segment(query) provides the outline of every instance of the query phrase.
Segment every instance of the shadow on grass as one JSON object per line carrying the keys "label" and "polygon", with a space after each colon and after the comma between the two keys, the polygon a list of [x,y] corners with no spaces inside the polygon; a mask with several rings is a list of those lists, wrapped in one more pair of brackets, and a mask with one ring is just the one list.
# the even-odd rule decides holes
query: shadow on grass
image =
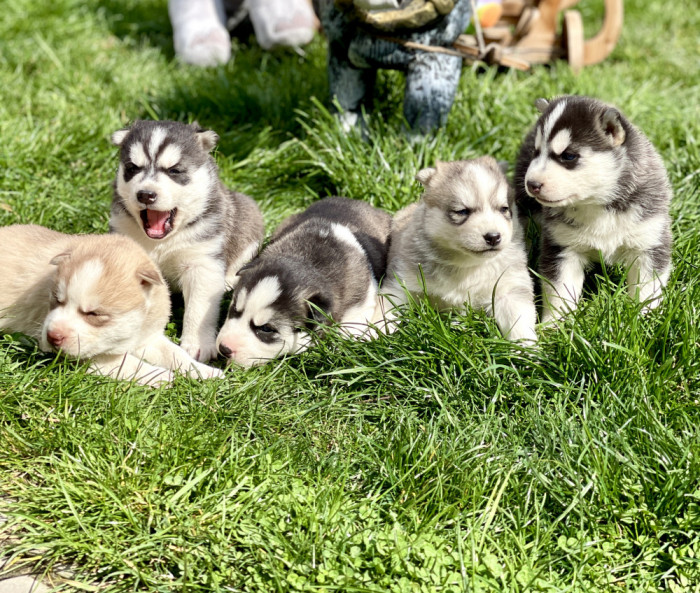
{"label": "shadow on grass", "polygon": [[124,41],[139,44],[147,44],[163,48],[168,58],[172,59],[174,55],[172,40],[172,30],[169,20],[166,3],[158,1],[123,0],[100,0],[97,4],[99,10],[104,14],[107,24],[115,36]]}
{"label": "shadow on grass", "polygon": [[169,95],[158,98],[164,116],[174,119],[196,119],[201,125],[216,130],[220,137],[219,149],[238,158],[246,156],[255,147],[275,148],[283,141],[302,134],[302,127],[298,120],[298,111],[308,112],[312,110],[312,97],[325,97],[327,90],[324,49],[321,40],[316,40],[303,57],[290,51],[267,52],[255,45],[247,47],[235,44],[231,62],[221,68],[203,69],[181,66],[182,77],[175,82]]}
{"label": "shadow on grass", "polygon": [[[203,68],[180,64],[173,71],[172,85],[169,89],[155,92],[139,117],[188,121],[197,120],[202,126],[213,129],[220,135],[219,149],[237,159],[246,156],[255,146],[275,147],[282,141],[303,132],[297,120],[297,110],[310,111],[313,96],[325,100],[328,94],[325,41],[320,35],[300,52],[285,48],[267,51],[257,46],[250,27],[244,26],[237,29],[232,40],[232,58],[226,65],[213,68]],[[102,0],[99,5],[113,34],[124,42],[159,47],[168,61],[176,60],[166,2]]]}

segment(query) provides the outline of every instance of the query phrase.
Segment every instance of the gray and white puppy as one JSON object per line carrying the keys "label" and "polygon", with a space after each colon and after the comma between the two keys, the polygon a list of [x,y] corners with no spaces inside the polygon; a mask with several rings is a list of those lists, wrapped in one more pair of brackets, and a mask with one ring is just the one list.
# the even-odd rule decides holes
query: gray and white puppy
{"label": "gray and white puppy", "polygon": [[535,325],[536,319],[532,282],[527,266],[527,257],[522,233],[514,208],[512,191],[497,162],[492,157],[482,157],[474,160],[437,163],[435,167],[421,170],[416,178],[426,187],[422,199],[397,213],[393,224],[387,276],[382,288],[383,298],[382,303],[390,332],[396,323],[392,306],[407,302],[406,290],[413,295],[425,294],[437,309],[464,309],[465,303],[494,317],[501,332],[511,340],[536,341]]}
{"label": "gray and white puppy", "polygon": [[217,338],[218,350],[231,361],[245,367],[262,364],[282,354],[300,352],[310,345],[310,333],[319,325],[339,322],[350,336],[363,336],[368,330],[367,323],[373,321],[376,312],[378,283],[385,271],[391,220],[391,215],[364,202],[338,197],[319,200],[301,213],[288,217],[275,231],[270,242],[257,258],[240,270],[240,280],[234,292],[227,319]]}
{"label": "gray and white puppy", "polygon": [[257,204],[248,196],[230,190],[220,181],[216,164],[210,153],[218,140],[217,134],[210,130],[202,130],[198,125],[169,121],[136,121],[130,128],[119,130],[112,135],[112,142],[120,148],[120,159],[111,211],[110,230],[129,236],[142,246],[154,260],[173,289],[183,292],[185,304],[181,345],[191,356],[203,362],[217,355],[215,342],[220,303],[226,289],[236,284],[238,270],[257,254],[264,234],[263,218]]}
{"label": "gray and white puppy", "polygon": [[601,258],[608,264],[623,264],[626,268],[629,295],[638,298],[648,309],[657,305],[671,270],[671,222],[669,211],[672,190],[661,158],[647,137],[626,119],[618,109],[593,98],[577,96],[564,96],[548,102],[541,98],[535,103],[542,114],[524,141],[518,157],[514,179],[517,202],[521,209],[536,213],[542,228],[540,272],[543,277],[543,323],[558,317],[576,306],[581,293],[586,269]]}

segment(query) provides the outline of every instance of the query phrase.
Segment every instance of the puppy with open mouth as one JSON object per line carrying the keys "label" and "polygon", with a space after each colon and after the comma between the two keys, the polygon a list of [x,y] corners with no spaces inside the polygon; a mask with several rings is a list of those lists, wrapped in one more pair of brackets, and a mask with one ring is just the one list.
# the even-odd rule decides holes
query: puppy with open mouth
{"label": "puppy with open mouth", "polygon": [[5,275],[0,288],[0,329],[24,333],[37,339],[43,351],[59,351],[71,357],[89,360],[92,372],[122,379],[132,379],[142,384],[155,385],[172,382],[174,370],[202,378],[222,376],[221,371],[197,362],[163,334],[171,311],[168,289],[157,267],[143,250],[129,238],[117,235],[67,235],[36,225],[13,225],[0,228],[0,267]]}
{"label": "puppy with open mouth", "polygon": [[219,178],[217,166],[210,153],[218,140],[217,134],[210,130],[202,130],[198,125],[169,121],[137,121],[129,128],[117,131],[112,136],[112,142],[120,148],[120,159],[111,211],[110,229],[133,239],[145,249],[158,265],[172,288],[182,292],[185,303],[181,346],[196,359],[205,361],[216,356],[216,328],[221,300],[226,289],[236,284],[238,270],[256,255],[262,241],[264,230],[262,215],[256,203],[249,196],[227,189]]}
{"label": "puppy with open mouth", "polygon": [[382,303],[389,332],[397,322],[394,306],[407,302],[406,291],[417,296],[424,294],[437,309],[462,309],[465,305],[484,310],[493,317],[502,333],[510,339],[528,342],[536,341],[535,325],[536,319],[532,281],[527,266],[527,259],[522,230],[515,215],[512,191],[497,162],[490,156],[472,160],[437,163],[435,167],[423,169],[416,176],[426,189],[421,200],[399,211],[394,217],[386,278],[382,287]]}

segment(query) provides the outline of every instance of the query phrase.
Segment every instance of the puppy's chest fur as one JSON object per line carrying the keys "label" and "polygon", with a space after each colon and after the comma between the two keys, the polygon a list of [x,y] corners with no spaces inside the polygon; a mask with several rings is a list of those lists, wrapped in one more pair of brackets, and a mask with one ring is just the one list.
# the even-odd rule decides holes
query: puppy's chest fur
{"label": "puppy's chest fur", "polygon": [[659,216],[643,219],[638,208],[631,208],[623,212],[616,212],[597,205],[564,208],[560,212],[545,211],[545,228],[555,243],[561,246],[595,258],[599,252],[606,261],[614,261],[624,257],[628,252],[650,249],[659,243],[663,228],[668,224],[665,216]]}
{"label": "puppy's chest fur", "polygon": [[221,268],[223,275],[224,263],[223,253],[225,240],[224,234],[217,234],[207,237],[195,228],[186,228],[166,239],[156,243],[145,236],[141,228],[131,218],[124,221],[124,225],[115,224],[114,228],[119,232],[127,235],[134,239],[145,249],[158,265],[164,277],[173,285],[179,286],[179,280],[184,270],[194,262],[208,260],[211,265]]}
{"label": "puppy's chest fur", "polygon": [[508,248],[494,257],[492,261],[486,262],[478,266],[460,267],[438,264],[434,266],[432,273],[426,275],[426,282],[430,287],[429,300],[438,308],[464,307],[465,302],[476,308],[487,308],[493,300],[496,285],[504,272],[512,265],[524,263],[514,261],[513,255]]}
{"label": "puppy's chest fur", "polygon": [[[424,293],[423,278],[429,300],[437,309],[462,308],[466,303],[476,308],[488,308],[492,302],[497,286],[508,291],[513,288],[514,274],[522,277],[522,286],[529,287],[529,281],[524,247],[517,240],[485,261],[469,265],[460,265],[452,261],[448,262],[440,258],[430,239],[419,229],[407,228],[402,241],[406,250],[404,254],[398,256],[395,269],[398,276],[404,280],[409,291],[415,294]],[[419,273],[416,263],[421,267]]]}

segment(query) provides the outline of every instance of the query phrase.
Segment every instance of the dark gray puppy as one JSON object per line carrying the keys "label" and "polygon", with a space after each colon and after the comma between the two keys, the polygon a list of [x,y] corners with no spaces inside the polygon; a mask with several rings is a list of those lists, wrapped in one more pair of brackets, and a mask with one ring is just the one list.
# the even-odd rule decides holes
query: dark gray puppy
{"label": "dark gray puppy", "polygon": [[376,320],[378,283],[385,271],[391,222],[391,215],[364,202],[334,196],[316,202],[306,210],[287,219],[277,228],[270,242],[260,255],[239,272],[240,279],[233,296],[227,319],[217,338],[218,350],[230,360],[244,366],[262,364],[282,354],[300,352],[310,345],[309,331],[318,325],[337,321],[352,336],[361,336],[368,331],[367,323]]}

